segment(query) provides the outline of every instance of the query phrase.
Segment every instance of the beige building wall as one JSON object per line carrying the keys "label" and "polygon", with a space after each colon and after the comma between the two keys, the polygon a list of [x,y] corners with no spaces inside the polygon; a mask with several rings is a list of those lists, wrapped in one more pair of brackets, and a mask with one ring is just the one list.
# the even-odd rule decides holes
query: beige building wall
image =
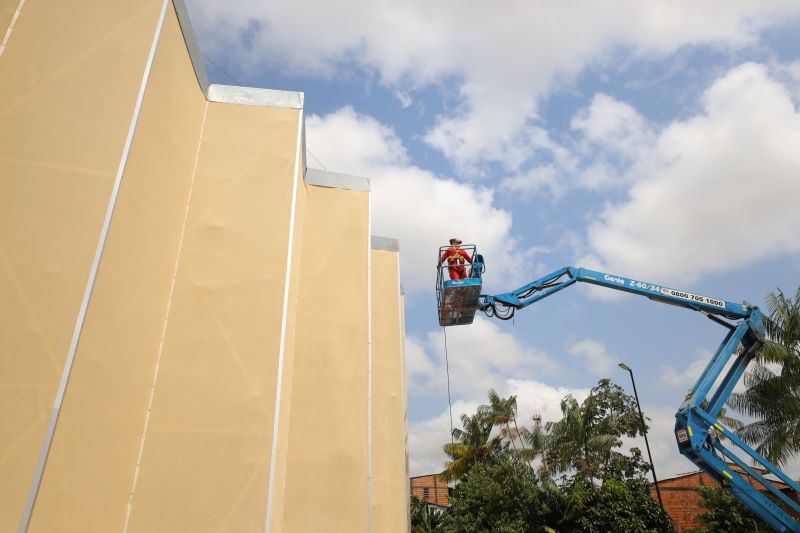
{"label": "beige building wall", "polygon": [[279,346],[290,219],[300,113],[296,110],[210,103],[173,298],[139,479],[132,502],[130,531],[187,530],[256,531],[263,528],[272,436]]}
{"label": "beige building wall", "polygon": [[[92,531],[121,529],[136,467],[152,383],[171,294],[171,281],[177,256],[206,103],[194,77],[194,71],[186,53],[176,15],[171,9],[167,14],[123,178],[105,250],[84,324],[67,392],[31,522],[30,531],[56,531],[66,529]],[[86,513],[86,501],[92,501],[96,511]]]}
{"label": "beige building wall", "polygon": [[[404,531],[408,515],[405,482],[407,478],[405,449],[406,429],[404,354],[404,332],[402,298],[399,279],[399,249],[397,240],[373,237],[371,256],[372,346],[372,522],[374,531]],[[404,481],[403,488],[397,484]]]}
{"label": "beige building wall", "polygon": [[294,225],[290,231],[292,239],[291,243],[292,251],[287,260],[290,274],[289,283],[282,295],[286,309],[283,319],[283,357],[279,356],[276,389],[275,419],[273,421],[279,431],[274,431],[270,459],[270,473],[266,494],[267,509],[265,527],[267,531],[282,531],[285,489],[286,485],[289,435],[289,427],[292,411],[291,397],[294,378],[294,364],[296,349],[296,328],[301,276],[300,261],[306,198],[304,182],[300,182],[294,191],[295,201]]}
{"label": "beige building wall", "polygon": [[3,0],[0,10],[0,31],[6,46],[0,50],[0,303],[0,504],[0,531],[16,530],[29,492],[69,348],[115,177],[117,173],[161,8],[162,1],[112,2],[75,1],[67,2],[26,1],[10,34],[7,27],[20,2]]}
{"label": "beige building wall", "polygon": [[[396,248],[370,250],[368,180],[304,168],[303,94],[208,84],[182,2],[62,3],[26,0],[0,58],[0,324],[0,531],[136,531],[407,531],[405,386],[402,311]],[[0,21],[5,26],[20,4],[0,3]]]}
{"label": "beige building wall", "polygon": [[2,46],[2,42],[11,25],[15,13],[21,0],[0,0],[0,46]]}
{"label": "beige building wall", "polygon": [[293,376],[292,382],[286,479],[282,506],[283,522],[279,531],[315,531],[344,532],[368,530],[368,456],[367,452],[369,331],[368,317],[369,209],[369,192],[308,185],[304,189],[305,199]]}

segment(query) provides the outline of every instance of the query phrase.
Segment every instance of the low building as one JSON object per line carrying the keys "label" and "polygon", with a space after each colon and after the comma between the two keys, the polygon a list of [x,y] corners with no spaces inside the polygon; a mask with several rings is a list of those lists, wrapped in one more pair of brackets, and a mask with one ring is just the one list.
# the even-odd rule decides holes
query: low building
{"label": "low building", "polygon": [[[680,475],[659,481],[659,487],[665,510],[675,523],[678,533],[701,525],[698,516],[705,510],[700,506],[701,496],[696,490],[700,487],[715,487],[719,485],[714,478],[702,471],[697,471]],[[774,486],[795,501],[800,502],[797,493],[784,483],[770,479]],[[761,489],[761,485],[734,463],[728,463],[730,468],[738,473],[752,484]],[[651,485],[651,496],[658,502],[655,486]],[[752,468],[760,474],[767,474],[766,470],[759,468]]]}
{"label": "low building", "polygon": [[450,503],[450,498],[453,490],[448,484],[441,474],[426,475],[410,477],[410,494],[435,506],[440,507],[449,507]]}

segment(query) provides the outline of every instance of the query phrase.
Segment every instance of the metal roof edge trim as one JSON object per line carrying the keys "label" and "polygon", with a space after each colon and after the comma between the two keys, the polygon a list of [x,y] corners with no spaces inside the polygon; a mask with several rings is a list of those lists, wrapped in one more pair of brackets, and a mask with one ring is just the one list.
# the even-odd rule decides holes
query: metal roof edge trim
{"label": "metal roof edge trim", "polygon": [[198,46],[196,36],[193,30],[189,13],[184,0],[172,0],[190,59],[194,69],[197,80],[203,93],[208,101],[224,103],[281,108],[302,109],[304,105],[304,96],[303,92],[287,91],[241,86],[236,86],[210,83],[201,51]]}
{"label": "metal roof edge trim", "polygon": [[209,101],[223,103],[258,106],[281,108],[302,109],[304,104],[304,93],[300,92],[227,85],[210,84],[206,96]]}
{"label": "metal roof edge trim", "polygon": [[179,24],[195,73],[197,79],[201,89],[206,96],[208,95],[209,81],[202,56],[197,44],[197,40],[193,30],[189,14],[185,4],[184,0],[172,0],[177,16]]}
{"label": "metal roof edge trim", "polygon": [[311,168],[307,168],[304,180],[306,184],[334,188],[346,189],[350,190],[368,192],[370,191],[370,184],[368,178]]}
{"label": "metal roof edge trim", "polygon": [[395,252],[399,252],[399,241],[394,238],[371,235],[371,249],[376,250],[381,250]]}

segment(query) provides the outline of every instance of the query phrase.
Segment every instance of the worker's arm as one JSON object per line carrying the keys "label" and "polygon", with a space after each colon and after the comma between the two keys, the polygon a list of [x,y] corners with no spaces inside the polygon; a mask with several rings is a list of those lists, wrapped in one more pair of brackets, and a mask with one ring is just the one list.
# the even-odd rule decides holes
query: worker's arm
{"label": "worker's arm", "polygon": [[444,265],[447,259],[451,254],[452,256],[452,250],[450,249],[446,249],[448,250],[445,250],[441,257],[439,264],[437,266],[437,270],[440,266]]}

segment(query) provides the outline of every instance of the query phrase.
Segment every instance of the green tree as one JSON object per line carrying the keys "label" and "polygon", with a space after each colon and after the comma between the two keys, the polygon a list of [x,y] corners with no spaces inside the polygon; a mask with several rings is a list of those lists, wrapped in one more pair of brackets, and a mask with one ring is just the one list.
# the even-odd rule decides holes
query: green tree
{"label": "green tree", "polygon": [[632,449],[632,455],[625,455],[615,449],[622,445],[621,436],[635,437],[644,431],[634,399],[626,394],[622,388],[607,379],[602,379],[591,391],[589,396],[581,405],[571,396],[565,397],[561,404],[562,419],[555,422],[548,422],[545,427],[547,433],[544,460],[551,472],[557,474],[571,472],[592,482],[595,479],[638,477],[648,470],[648,465],[642,460],[640,451]]}
{"label": "green tree", "polygon": [[635,437],[642,434],[648,427],[642,424],[635,398],[625,393],[624,389],[609,379],[605,378],[598,381],[597,385],[591,390],[589,399],[587,399],[587,411],[591,418],[590,422],[594,425],[604,425],[608,432],[621,436]]}
{"label": "green tree", "polygon": [[756,364],[745,374],[744,383],[747,388],[746,392],[732,394],[727,403],[735,410],[756,420],[738,429],[737,434],[749,444],[756,446],[756,450],[778,466],[784,465],[800,452],[800,288],[792,298],[780,291],[766,295],[769,318],[765,317],[765,327],[768,340],[758,352]]}
{"label": "green tree", "polygon": [[550,470],[546,461],[545,455],[550,443],[550,435],[541,425],[541,419],[534,419],[534,424],[531,431],[524,427],[520,429],[520,439],[523,445],[519,452],[519,456],[524,460],[530,464],[537,458],[541,458],[541,463],[538,470],[541,475],[546,475]]}
{"label": "green tree", "polygon": [[449,481],[459,479],[475,464],[488,464],[501,455],[507,448],[507,444],[503,444],[501,435],[492,435],[493,422],[480,413],[470,416],[462,413],[461,420],[463,429],[454,428],[452,432],[453,442],[445,444],[442,448],[450,460],[446,462],[443,477]]}
{"label": "green tree", "polygon": [[608,479],[599,488],[592,486],[582,512],[571,527],[565,528],[576,532],[597,533],[614,531],[635,532],[674,532],[674,527],[668,515],[650,496],[648,482],[642,478],[626,480]]}
{"label": "green tree", "polygon": [[701,496],[700,506],[705,510],[697,516],[704,526],[698,530],[705,533],[748,533],[760,531],[769,532],[772,529],[726,489],[719,487],[700,487],[696,490]]}
{"label": "green tree", "polygon": [[603,432],[603,428],[592,424],[593,417],[586,412],[592,410],[588,405],[592,400],[588,398],[582,407],[570,394],[561,401],[562,420],[554,422],[548,422],[545,427],[550,436],[545,455],[547,465],[553,473],[558,474],[574,470],[578,476],[591,480],[598,476],[604,459],[616,444],[618,439],[616,435]]}
{"label": "green tree", "polygon": [[[501,427],[501,435],[508,438],[513,448],[518,449],[515,440],[520,438],[520,433],[516,422],[517,404],[516,396],[512,395],[507,398],[501,397],[493,388],[488,391],[489,404],[480,406],[478,412],[494,425]],[[513,422],[514,428],[510,427]]]}
{"label": "green tree", "polygon": [[507,454],[491,464],[477,464],[467,472],[455,488],[451,501],[451,507],[443,519],[442,531],[456,533],[500,532],[505,533],[528,533],[550,531],[560,521],[563,513],[563,496],[553,482],[539,480],[530,468],[514,454]]}
{"label": "green tree", "polygon": [[[523,533],[543,531],[672,531],[668,517],[649,495],[649,485],[643,474],[650,469],[636,447],[626,455],[619,450],[624,435],[634,437],[644,430],[634,399],[609,380],[601,380],[582,404],[569,395],[562,400],[562,419],[543,425],[535,422],[532,429],[519,430],[520,449],[510,450],[510,442],[493,430],[495,426],[509,430],[516,413],[516,397],[503,398],[494,391],[489,392],[489,405],[481,406],[474,416],[461,415],[462,429],[452,431],[456,442],[443,446],[450,459],[445,474],[449,479],[459,479],[447,514],[443,518],[441,530],[451,532],[494,532]],[[525,461],[542,458],[543,468],[537,472]],[[556,483],[549,474],[561,474],[560,483]]]}
{"label": "green tree", "polygon": [[412,496],[410,505],[411,507],[411,533],[433,533],[439,530],[442,520],[442,512],[428,507],[427,502],[421,500],[415,496]]}
{"label": "green tree", "polygon": [[620,480],[608,479],[599,487],[582,478],[577,477],[559,487],[551,479],[538,477],[514,454],[508,454],[490,465],[478,464],[471,469],[457,486],[451,500],[451,507],[442,520],[441,530],[455,533],[502,532],[506,533],[569,532],[605,533],[611,531],[640,532],[674,532],[670,518],[649,495],[649,485],[645,479]]}

